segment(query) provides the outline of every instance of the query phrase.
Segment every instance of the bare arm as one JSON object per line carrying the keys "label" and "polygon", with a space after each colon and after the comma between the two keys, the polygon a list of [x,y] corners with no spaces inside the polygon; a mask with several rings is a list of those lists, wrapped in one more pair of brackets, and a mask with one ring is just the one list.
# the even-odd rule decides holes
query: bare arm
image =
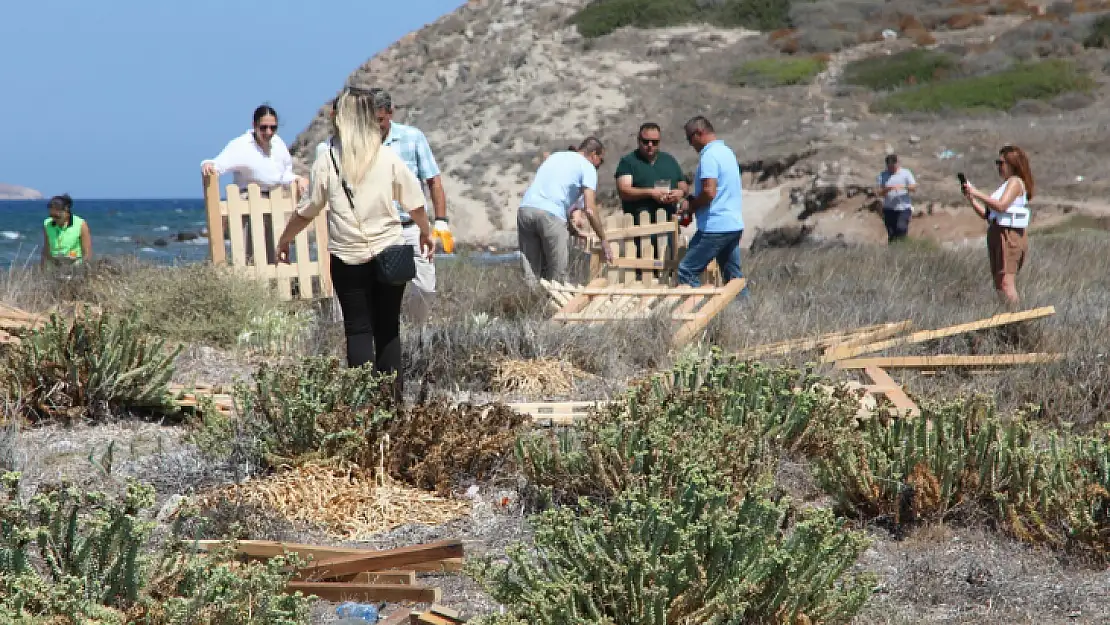
{"label": "bare arm", "polygon": [[620,199],[627,201],[646,199],[656,199],[657,193],[656,189],[652,188],[639,188],[633,186],[633,179],[631,175],[622,175],[617,180],[617,188]]}
{"label": "bare arm", "polygon": [[717,193],[717,180],[714,178],[707,178],[702,180],[702,189],[700,194],[691,199],[689,206],[689,211],[696,211],[702,208],[709,206],[715,198]]}
{"label": "bare arm", "polygon": [[1008,181],[1005,189],[1000,198],[996,200],[992,198],[987,194],[973,187],[970,194],[991,210],[998,212],[1006,212],[1014,201],[1022,192],[1022,183],[1020,178],[1012,177]]}
{"label": "bare arm", "polygon": [[971,206],[982,219],[987,219],[988,215],[988,211],[981,201],[976,198],[972,197],[968,197],[968,200]]}
{"label": "bare arm", "polygon": [[88,262],[92,255],[91,234],[87,222],[83,222],[81,230],[80,240],[82,251],[82,255],[83,261]]}
{"label": "bare arm", "polygon": [[586,216],[592,228],[598,236],[604,250],[608,250],[607,239],[604,229],[596,208],[596,195],[594,189],[584,188],[583,193],[585,204],[585,209]]}
{"label": "bare arm", "polygon": [[435,218],[446,218],[446,200],[444,187],[442,183],[442,179],[440,174],[426,180],[428,187],[431,192],[431,200],[433,205]]}

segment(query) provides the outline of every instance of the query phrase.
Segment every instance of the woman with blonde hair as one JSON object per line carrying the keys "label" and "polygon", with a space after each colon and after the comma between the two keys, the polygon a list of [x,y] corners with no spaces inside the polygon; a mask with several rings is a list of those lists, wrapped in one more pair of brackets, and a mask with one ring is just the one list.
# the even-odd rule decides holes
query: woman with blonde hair
{"label": "woman with blonde hair", "polygon": [[1030,221],[1029,201],[1033,198],[1035,185],[1027,155],[1019,146],[1007,145],[1000,149],[998,158],[995,163],[1003,183],[990,195],[983,193],[965,180],[962,185],[964,194],[976,212],[988,222],[987,243],[990,265],[995,289],[1011,308],[1016,308],[1020,301],[1016,287],[1016,275],[1022,267],[1028,253],[1028,229]]}
{"label": "woman with blonde hair", "polygon": [[327,206],[331,279],[343,314],[348,366],[357,367],[372,361],[377,372],[395,375],[392,391],[398,403],[402,398],[400,315],[405,286],[415,275],[414,250],[405,244],[395,199],[419,226],[421,253],[430,260],[435,250],[420,183],[405,164],[391,149],[384,149],[371,91],[347,86],[335,102],[335,134],[313,164],[308,192],[291,216],[278,242],[278,261],[288,262],[291,241]]}

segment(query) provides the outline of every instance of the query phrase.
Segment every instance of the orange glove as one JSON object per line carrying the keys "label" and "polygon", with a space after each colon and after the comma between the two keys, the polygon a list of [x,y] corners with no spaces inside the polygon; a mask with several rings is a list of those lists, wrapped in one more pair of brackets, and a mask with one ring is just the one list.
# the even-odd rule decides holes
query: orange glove
{"label": "orange glove", "polygon": [[448,223],[446,218],[436,218],[432,234],[434,240],[438,241],[438,247],[442,249],[446,254],[453,254],[454,246],[453,236],[449,228]]}

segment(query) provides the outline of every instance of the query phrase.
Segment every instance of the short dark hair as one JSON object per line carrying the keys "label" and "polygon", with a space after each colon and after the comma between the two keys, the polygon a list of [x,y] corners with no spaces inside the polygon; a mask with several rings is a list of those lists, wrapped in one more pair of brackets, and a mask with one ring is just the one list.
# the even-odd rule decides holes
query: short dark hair
{"label": "short dark hair", "polygon": [[639,128],[637,135],[637,137],[641,137],[645,130],[654,130],[661,133],[661,127],[657,123],[651,122],[644,122]]}
{"label": "short dark hair", "polygon": [[577,149],[587,155],[592,154],[600,154],[605,150],[601,140],[594,136],[587,136],[579,146]]}
{"label": "short dark hair", "polygon": [[898,158],[896,154],[888,154],[885,158],[885,164],[889,166],[898,162]]}
{"label": "short dark hair", "polygon": [[687,135],[688,135],[693,131],[699,130],[709,132],[715,131],[712,125],[706,117],[700,115],[692,118],[684,125],[684,129]]}
{"label": "short dark hair", "polygon": [[56,210],[54,209],[63,210],[69,212],[71,211],[73,203],[72,199],[68,193],[59,196],[55,196],[50,199],[48,203],[48,210]]}

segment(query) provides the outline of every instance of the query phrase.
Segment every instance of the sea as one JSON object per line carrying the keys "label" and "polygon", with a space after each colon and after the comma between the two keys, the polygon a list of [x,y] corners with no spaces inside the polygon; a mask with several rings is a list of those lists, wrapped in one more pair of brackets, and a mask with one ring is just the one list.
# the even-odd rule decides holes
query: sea
{"label": "sea", "polygon": [[[73,213],[87,221],[91,233],[94,256],[132,256],[156,264],[174,265],[204,262],[209,258],[205,208],[202,198],[190,199],[164,199],[90,200],[74,199]],[[41,258],[43,239],[43,221],[48,217],[47,200],[0,200],[0,271],[11,267],[37,264]],[[496,264],[519,261],[519,252],[497,253],[476,250],[465,254],[466,261],[482,264]],[[455,258],[454,254],[437,254],[437,261]]]}
{"label": "sea", "polygon": [[[202,199],[182,199],[74,200],[73,213],[87,221],[91,233],[94,256],[134,256],[156,263],[169,265],[205,261],[208,256],[205,207]],[[48,217],[47,200],[0,200],[0,268],[5,269],[13,265],[36,264],[41,257],[43,240],[43,221]]]}

